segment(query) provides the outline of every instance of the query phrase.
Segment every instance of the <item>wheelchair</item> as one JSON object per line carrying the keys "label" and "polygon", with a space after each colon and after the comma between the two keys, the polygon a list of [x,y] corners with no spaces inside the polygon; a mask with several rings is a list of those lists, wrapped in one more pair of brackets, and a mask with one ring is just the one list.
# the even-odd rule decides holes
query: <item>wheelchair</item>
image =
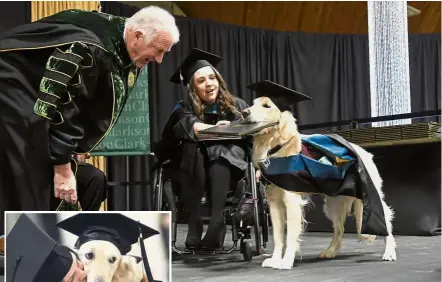
{"label": "wheelchair", "polygon": [[[224,218],[226,225],[231,225],[233,245],[226,250],[223,246],[221,250],[194,250],[180,249],[176,247],[177,237],[177,228],[178,222],[184,223],[180,217],[184,212],[177,187],[178,183],[168,176],[178,171],[171,166],[171,160],[167,160],[163,162],[157,162],[153,168],[152,176],[153,192],[153,203],[152,208],[156,211],[171,211],[172,219],[172,234],[171,245],[173,252],[180,255],[189,254],[229,254],[235,251],[240,251],[245,261],[251,261],[254,256],[258,256],[262,254],[267,245],[269,230],[269,216],[267,203],[265,195],[265,186],[260,183],[256,184],[255,169],[253,165],[250,150],[246,150],[248,167],[247,172],[237,185],[236,189],[230,190],[224,212]],[[255,249],[249,241],[252,238],[252,226],[254,230]],[[245,207],[252,211],[245,216],[240,207]],[[204,205],[208,202],[203,200],[207,194],[204,192],[202,204]],[[238,192],[242,194],[238,198]],[[261,239],[260,235],[262,235],[262,245]]]}

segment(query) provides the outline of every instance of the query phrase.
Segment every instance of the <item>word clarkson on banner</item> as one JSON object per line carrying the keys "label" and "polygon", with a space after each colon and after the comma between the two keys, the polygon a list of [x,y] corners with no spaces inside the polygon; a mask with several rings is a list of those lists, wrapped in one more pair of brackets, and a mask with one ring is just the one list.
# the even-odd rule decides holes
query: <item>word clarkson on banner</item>
{"label": "word clarkson on banner", "polygon": [[91,153],[91,155],[100,156],[142,155],[150,153],[150,125],[148,85],[147,68],[144,68],[139,75],[137,80],[122,111],[116,124],[106,137],[101,141]]}

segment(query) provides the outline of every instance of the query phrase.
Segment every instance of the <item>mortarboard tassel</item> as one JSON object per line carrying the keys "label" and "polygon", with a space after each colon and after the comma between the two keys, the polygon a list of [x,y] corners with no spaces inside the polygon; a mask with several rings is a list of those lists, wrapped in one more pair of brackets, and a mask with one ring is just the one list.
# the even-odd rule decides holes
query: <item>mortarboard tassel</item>
{"label": "mortarboard tassel", "polygon": [[143,241],[142,234],[141,226],[139,224],[139,230],[140,236],[139,238],[140,242],[140,246],[143,262],[147,278],[149,282],[161,282],[163,281],[155,280],[154,280],[152,275],[150,267],[148,261],[144,243]]}
{"label": "mortarboard tassel", "polygon": [[15,281],[14,280],[17,270],[22,258],[22,256],[18,256],[16,259],[14,267],[11,281]]}

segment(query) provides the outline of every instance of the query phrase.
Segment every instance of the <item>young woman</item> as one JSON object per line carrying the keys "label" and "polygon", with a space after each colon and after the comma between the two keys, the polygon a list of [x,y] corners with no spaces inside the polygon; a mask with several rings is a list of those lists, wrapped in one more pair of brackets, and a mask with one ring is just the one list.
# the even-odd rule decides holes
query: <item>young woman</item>
{"label": "young woman", "polygon": [[[177,104],[163,132],[163,138],[169,145],[167,151],[177,164],[181,175],[180,184],[180,194],[185,208],[189,214],[188,222],[189,228],[185,244],[188,249],[202,248],[215,249],[222,247],[225,234],[224,211],[227,195],[230,189],[235,186],[244,175],[247,169],[246,154],[243,144],[234,140],[216,141],[199,141],[199,132],[210,127],[229,124],[230,122],[241,118],[241,111],[249,107],[245,101],[232,95],[228,90],[225,81],[215,67],[221,58],[195,48],[172,78],[173,82],[182,83],[187,87],[188,98]],[[200,215],[201,198],[206,187],[210,188],[211,208],[211,218],[206,235],[201,241],[203,225]]]}

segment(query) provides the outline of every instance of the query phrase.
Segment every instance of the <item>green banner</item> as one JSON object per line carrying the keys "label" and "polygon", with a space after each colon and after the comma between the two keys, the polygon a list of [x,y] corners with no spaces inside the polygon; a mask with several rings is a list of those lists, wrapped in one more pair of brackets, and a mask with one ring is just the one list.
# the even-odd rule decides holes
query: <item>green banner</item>
{"label": "green banner", "polygon": [[147,66],[141,72],[131,92],[123,110],[116,124],[110,132],[91,153],[91,155],[100,156],[113,156],[136,155],[150,154],[150,135],[149,102],[148,87]]}

